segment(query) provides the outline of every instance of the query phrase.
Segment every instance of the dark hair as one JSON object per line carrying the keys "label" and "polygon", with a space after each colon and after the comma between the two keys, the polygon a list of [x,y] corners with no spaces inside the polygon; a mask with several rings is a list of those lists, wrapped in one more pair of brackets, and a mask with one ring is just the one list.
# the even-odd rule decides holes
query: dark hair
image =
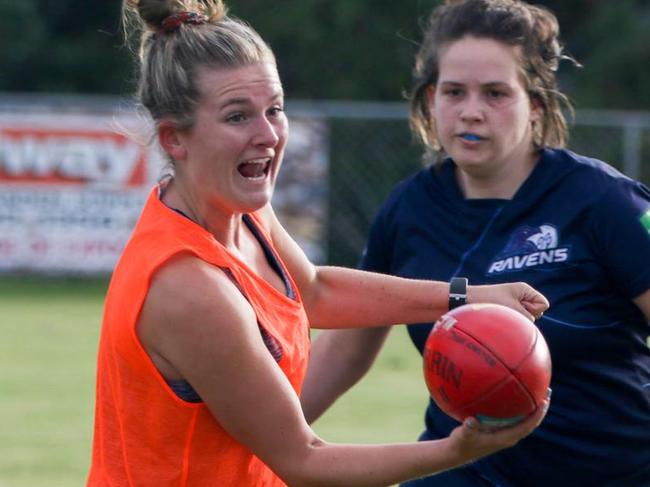
{"label": "dark hair", "polygon": [[195,112],[200,96],[196,83],[197,70],[204,67],[232,68],[264,62],[276,63],[270,48],[253,28],[242,21],[227,16],[227,10],[222,0],[123,0],[123,22],[127,36],[134,23],[139,36],[140,46],[139,50],[140,72],[137,92],[138,100],[148,111],[156,124],[164,117],[170,118],[181,130],[193,126]]}
{"label": "dark hair", "polygon": [[533,126],[533,142],[536,147],[564,147],[568,137],[566,120],[562,112],[562,104],[573,112],[568,98],[557,89],[556,71],[562,59],[573,59],[563,54],[563,48],[559,40],[559,27],[557,19],[553,13],[544,7],[532,5],[518,0],[447,0],[445,4],[433,10],[425,29],[423,41],[415,60],[413,72],[413,84],[410,95],[410,121],[413,132],[422,141],[429,151],[440,151],[434,122],[429,111],[427,88],[438,82],[440,52],[445,46],[466,36],[491,39],[520,48],[520,63],[524,86],[530,97],[539,103],[543,110],[542,120]]}

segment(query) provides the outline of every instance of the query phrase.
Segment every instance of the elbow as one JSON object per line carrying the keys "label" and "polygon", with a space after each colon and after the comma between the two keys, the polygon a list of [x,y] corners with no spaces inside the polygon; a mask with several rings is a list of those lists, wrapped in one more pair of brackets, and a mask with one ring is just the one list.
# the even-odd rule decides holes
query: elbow
{"label": "elbow", "polygon": [[332,467],[331,462],[324,461],[321,454],[323,450],[328,445],[323,440],[316,438],[310,442],[303,455],[288,455],[287,464],[282,468],[275,472],[289,487],[322,487],[340,485],[331,476]]}

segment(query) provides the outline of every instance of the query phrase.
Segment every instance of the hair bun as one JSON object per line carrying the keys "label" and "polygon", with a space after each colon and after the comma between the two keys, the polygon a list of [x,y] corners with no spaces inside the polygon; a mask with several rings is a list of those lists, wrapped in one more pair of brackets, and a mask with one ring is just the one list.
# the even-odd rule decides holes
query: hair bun
{"label": "hair bun", "polygon": [[183,12],[174,13],[163,20],[160,32],[165,33],[175,32],[182,24],[191,24],[198,25],[204,23],[209,19],[204,15],[193,12],[181,11]]}
{"label": "hair bun", "polygon": [[[154,31],[166,30],[165,22],[169,19],[184,12],[197,16],[192,18],[214,23],[221,21],[226,17],[227,9],[223,0],[124,0],[125,8],[135,12],[148,29]],[[193,22],[190,18],[190,23],[203,23],[201,22]]]}

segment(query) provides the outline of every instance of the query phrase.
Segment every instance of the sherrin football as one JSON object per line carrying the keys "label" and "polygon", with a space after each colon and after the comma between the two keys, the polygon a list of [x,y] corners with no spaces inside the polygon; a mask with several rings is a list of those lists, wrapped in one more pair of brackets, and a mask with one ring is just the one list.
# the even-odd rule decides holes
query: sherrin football
{"label": "sherrin football", "polygon": [[518,422],[536,410],[546,398],[551,378],[551,358],[547,344],[537,327],[521,314],[507,307],[495,304],[466,304],[443,315],[435,324],[425,344],[424,357],[424,375],[426,384],[433,399],[442,411],[460,422],[472,415],[485,425],[502,426]]}

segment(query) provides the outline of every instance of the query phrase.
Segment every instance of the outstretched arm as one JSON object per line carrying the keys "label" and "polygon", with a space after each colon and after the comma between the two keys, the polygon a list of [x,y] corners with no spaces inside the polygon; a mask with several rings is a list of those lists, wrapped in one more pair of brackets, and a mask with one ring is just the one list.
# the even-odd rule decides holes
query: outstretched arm
{"label": "outstretched arm", "polygon": [[497,432],[482,432],[466,423],[455,430],[449,438],[429,442],[375,445],[330,444],[319,438],[308,426],[293,388],[266,348],[259,332],[255,313],[238,289],[221,270],[191,256],[177,257],[158,272],[152,283],[138,323],[138,335],[145,349],[158,367],[191,383],[222,427],[235,439],[249,448],[289,484],[297,486],[338,485],[349,487],[387,485],[451,468],[512,445],[533,430],[543,417],[545,411],[539,410],[528,420],[510,429]]}
{"label": "outstretched arm", "polygon": [[[374,362],[392,327],[366,328],[323,330],[314,340],[307,374],[301,396],[301,401],[305,415],[309,423],[314,422],[342,395],[359,381],[368,371]],[[484,301],[497,302],[502,299],[501,303],[515,308],[527,316],[537,318],[546,307],[545,302],[534,292],[522,294],[520,300],[514,299],[510,293],[518,289],[506,284],[502,289],[491,286],[480,286],[470,287],[468,302],[480,302]],[[523,291],[528,292],[529,288],[523,286]]]}
{"label": "outstretched arm", "polygon": [[[300,290],[312,328],[361,328],[353,330],[325,331],[315,342],[301,399],[308,422],[313,422],[339,397],[362,377],[373,363],[388,333],[388,328],[370,329],[399,323],[434,322],[448,309],[449,284],[443,282],[414,280],[344,268],[314,266],[278,221],[271,207],[267,206],[260,213],[275,244]],[[494,302],[513,308],[531,319],[537,318],[549,306],[545,297],[524,283],[490,286],[470,286],[468,290],[468,302]]]}
{"label": "outstretched arm", "polygon": [[[268,204],[260,213],[266,224],[276,246],[300,290],[311,325],[315,328],[346,328],[380,326],[402,323],[433,322],[448,309],[449,284],[444,282],[408,279],[340,267],[314,266],[278,221]],[[523,282],[490,286],[469,286],[467,299],[471,302],[493,302],[511,307],[532,319],[547,309],[548,303],[545,297]]]}

